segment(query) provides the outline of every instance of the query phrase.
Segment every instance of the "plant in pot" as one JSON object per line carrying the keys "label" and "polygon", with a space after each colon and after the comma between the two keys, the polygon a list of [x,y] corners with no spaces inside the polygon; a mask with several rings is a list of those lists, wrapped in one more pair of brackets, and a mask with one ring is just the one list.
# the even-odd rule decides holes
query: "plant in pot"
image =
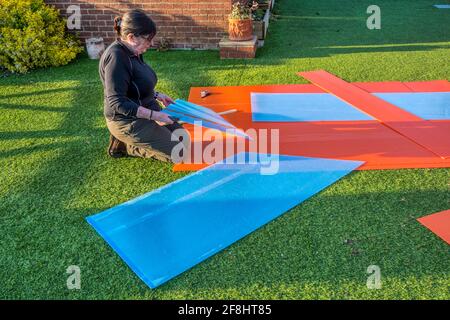
{"label": "plant in pot", "polygon": [[257,5],[251,4],[249,6],[249,1],[238,1],[232,4],[232,10],[228,18],[229,24],[228,33],[229,31],[229,39],[233,41],[242,41],[251,40],[253,37],[253,31],[252,10],[256,9]]}

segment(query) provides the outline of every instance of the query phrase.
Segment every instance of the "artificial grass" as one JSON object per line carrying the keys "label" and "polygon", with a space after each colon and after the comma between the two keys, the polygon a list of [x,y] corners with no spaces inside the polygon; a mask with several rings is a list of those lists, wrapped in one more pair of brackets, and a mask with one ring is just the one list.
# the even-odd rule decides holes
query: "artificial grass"
{"label": "artificial grass", "polygon": [[[418,217],[449,208],[449,169],[440,169],[355,172],[266,226],[156,290],[147,288],[85,221],[86,216],[99,212],[180,178],[187,173],[172,173],[170,165],[151,160],[129,158],[112,160],[105,153],[108,137],[102,114],[102,89],[97,72],[98,61],[92,61],[83,56],[67,66],[34,71],[24,76],[15,75],[0,79],[0,198],[0,242],[0,298],[53,299],[210,299],[214,298],[297,299],[450,299],[449,246],[415,221]],[[367,30],[365,22],[370,1],[310,1],[276,0],[276,19],[271,22],[265,46],[259,50],[255,60],[219,60],[218,51],[190,51],[148,52],[145,58],[159,74],[158,89],[174,97],[186,99],[191,86],[307,83],[296,75],[297,71],[325,69],[348,81],[412,81],[450,78],[450,35],[447,27],[448,11],[433,8],[434,1],[378,1],[382,17],[382,30]],[[378,265],[381,269],[382,290],[369,290],[366,286],[368,265]],[[66,269],[70,264],[81,267],[81,290],[68,290]]]}

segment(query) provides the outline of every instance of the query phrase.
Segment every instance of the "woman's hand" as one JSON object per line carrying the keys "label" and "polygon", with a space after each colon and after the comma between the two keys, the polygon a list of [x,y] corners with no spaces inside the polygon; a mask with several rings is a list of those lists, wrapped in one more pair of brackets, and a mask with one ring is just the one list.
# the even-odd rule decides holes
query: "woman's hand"
{"label": "woman's hand", "polygon": [[167,114],[162,112],[154,111],[153,111],[151,119],[157,122],[158,124],[163,125],[169,124],[173,124],[173,122]]}
{"label": "woman's hand", "polygon": [[166,107],[171,104],[174,103],[174,100],[168,96],[162,93],[158,92],[156,98],[159,101]]}

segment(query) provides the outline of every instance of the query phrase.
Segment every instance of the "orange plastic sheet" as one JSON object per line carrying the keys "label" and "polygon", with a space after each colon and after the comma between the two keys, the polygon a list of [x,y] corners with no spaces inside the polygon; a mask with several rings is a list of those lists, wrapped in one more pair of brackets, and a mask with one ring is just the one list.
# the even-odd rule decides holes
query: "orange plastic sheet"
{"label": "orange plastic sheet", "polygon": [[412,91],[406,84],[398,81],[393,81],[389,82],[357,82],[351,83],[354,85],[368,92],[373,93],[387,93],[404,92],[408,92]]}
{"label": "orange plastic sheet", "polygon": [[409,82],[404,84],[412,91],[415,92],[450,92],[450,83],[446,80],[435,80],[433,81]]}
{"label": "orange plastic sheet", "polygon": [[421,121],[422,119],[402,109],[371,94],[357,86],[349,83],[323,70],[318,70],[320,71],[300,72],[299,74],[324,90],[334,95],[369,115],[377,119],[382,122],[413,121]]}
{"label": "orange plastic sheet", "polygon": [[[301,84],[297,85],[275,85],[219,87],[192,87],[189,97],[189,101],[206,106],[218,112],[236,109],[234,113],[223,115],[227,120],[237,127],[246,130],[251,128],[257,130],[266,128],[269,141],[271,130],[279,129],[279,154],[351,160],[360,160],[366,163],[357,170],[399,169],[404,168],[429,168],[450,167],[450,160],[441,158],[429,150],[384,125],[378,121],[348,121],[306,122],[252,122],[251,113],[250,92],[275,93],[325,93],[322,89],[310,84]],[[193,139],[192,152],[202,150],[207,152],[212,140],[216,141],[217,145],[222,144],[223,148],[217,155],[217,159],[232,155],[237,152],[250,150],[249,140],[242,146],[235,137],[218,134],[213,138],[208,135],[201,128],[190,125],[184,125]],[[357,86],[369,92],[412,92],[407,83],[395,82],[383,82],[381,83],[357,83]],[[209,163],[183,163],[174,165],[174,171],[187,171],[198,170],[209,165]],[[439,128],[445,131],[450,125],[450,121],[427,121],[428,124]],[[210,94],[204,98],[200,98],[200,91],[207,90]],[[269,143],[267,152],[271,152],[272,144]],[[198,131],[194,137],[194,130]],[[190,160],[195,160],[193,155]]]}
{"label": "orange plastic sheet", "polygon": [[[378,120],[385,125],[444,159],[450,157],[450,144],[448,140],[442,137],[450,137],[450,131],[448,127],[444,125],[434,125],[425,120],[373,95],[359,87],[345,81],[323,70],[300,73],[299,74],[318,86]],[[416,82],[412,87],[417,86]]]}
{"label": "orange plastic sheet", "polygon": [[444,211],[425,216],[421,218],[417,219],[420,223],[426,227],[442,239],[448,244],[450,244],[450,210]]}

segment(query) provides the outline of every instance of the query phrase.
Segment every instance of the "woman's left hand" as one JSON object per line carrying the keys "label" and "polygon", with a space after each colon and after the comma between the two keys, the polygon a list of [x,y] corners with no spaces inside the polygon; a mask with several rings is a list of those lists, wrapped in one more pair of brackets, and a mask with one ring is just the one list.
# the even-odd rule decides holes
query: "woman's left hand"
{"label": "woman's left hand", "polygon": [[169,105],[173,103],[174,103],[173,99],[170,97],[164,94],[159,92],[156,98],[156,99],[162,103],[163,103],[163,105],[167,107]]}

